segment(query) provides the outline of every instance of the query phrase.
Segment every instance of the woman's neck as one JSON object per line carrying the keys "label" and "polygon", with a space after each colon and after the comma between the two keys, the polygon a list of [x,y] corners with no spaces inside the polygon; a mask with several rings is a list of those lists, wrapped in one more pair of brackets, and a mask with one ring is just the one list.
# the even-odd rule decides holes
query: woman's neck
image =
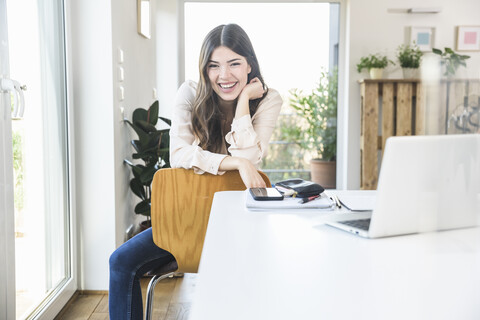
{"label": "woman's neck", "polygon": [[233,119],[235,113],[237,100],[232,100],[234,101],[219,101],[219,108],[226,120],[231,119]]}

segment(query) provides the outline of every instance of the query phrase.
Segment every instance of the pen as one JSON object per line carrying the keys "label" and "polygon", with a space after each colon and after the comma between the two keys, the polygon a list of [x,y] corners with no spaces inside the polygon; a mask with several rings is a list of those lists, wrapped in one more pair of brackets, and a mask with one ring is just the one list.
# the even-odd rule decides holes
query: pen
{"label": "pen", "polygon": [[310,197],[304,198],[303,199],[298,202],[302,204],[303,204],[311,201],[319,197],[321,195],[315,195]]}
{"label": "pen", "polygon": [[333,197],[330,197],[331,200],[335,202],[335,205],[338,207],[336,208],[341,208],[341,206],[339,198],[335,195],[331,196]]}

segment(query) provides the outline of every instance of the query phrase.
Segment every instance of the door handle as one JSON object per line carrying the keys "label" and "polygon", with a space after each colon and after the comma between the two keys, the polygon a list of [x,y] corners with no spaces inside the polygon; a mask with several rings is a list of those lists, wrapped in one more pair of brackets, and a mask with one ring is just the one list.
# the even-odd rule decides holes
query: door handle
{"label": "door handle", "polygon": [[10,92],[13,94],[14,102],[12,114],[12,120],[18,120],[23,118],[25,104],[23,91],[26,91],[26,85],[22,85],[17,81],[11,79],[5,78],[0,78],[0,92]]}

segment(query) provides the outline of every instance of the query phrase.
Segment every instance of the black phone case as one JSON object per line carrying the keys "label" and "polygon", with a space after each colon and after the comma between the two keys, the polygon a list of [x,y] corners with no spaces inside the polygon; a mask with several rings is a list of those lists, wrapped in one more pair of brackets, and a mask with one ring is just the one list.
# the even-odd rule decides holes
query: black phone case
{"label": "black phone case", "polygon": [[281,186],[288,189],[292,189],[297,193],[297,197],[304,198],[312,196],[321,194],[324,190],[322,186],[316,183],[309,181],[296,178],[298,179],[292,179],[281,181],[276,183],[276,185]]}

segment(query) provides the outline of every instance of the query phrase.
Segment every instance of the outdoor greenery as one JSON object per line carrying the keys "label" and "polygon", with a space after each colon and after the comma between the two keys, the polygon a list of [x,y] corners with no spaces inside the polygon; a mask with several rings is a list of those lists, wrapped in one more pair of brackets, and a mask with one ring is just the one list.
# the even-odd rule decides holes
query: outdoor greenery
{"label": "outdoor greenery", "polygon": [[389,63],[395,65],[395,63],[387,58],[387,56],[381,55],[379,53],[375,54],[371,54],[365,57],[361,57],[360,61],[356,66],[359,73],[364,69],[370,70],[370,69],[374,68],[378,68],[383,69],[387,67]]}
{"label": "outdoor greenery", "polygon": [[138,140],[132,140],[131,143],[136,152],[132,153],[132,159],[139,159],[143,160],[143,164],[135,164],[126,159],[124,161],[131,167],[134,178],[130,180],[130,187],[133,193],[142,200],[136,205],[134,210],[136,214],[140,214],[146,216],[148,221],[150,216],[151,190],[151,185],[155,172],[161,168],[170,168],[169,153],[169,145],[170,141],[169,132],[170,128],[158,130],[156,126],[158,118],[170,126],[172,122],[168,119],[158,116],[159,108],[158,101],[155,101],[148,110],[141,108],[134,109],[131,122],[126,119],[123,120],[131,126],[138,136]]}
{"label": "outdoor greenery", "polygon": [[268,148],[268,154],[263,160],[261,167],[273,183],[292,178],[302,178],[306,180],[310,180],[310,171],[306,169],[307,164],[305,160],[305,151],[297,142],[297,133],[289,130],[296,131],[295,124],[297,120],[296,115],[290,112],[280,114]]}
{"label": "outdoor greenery", "polygon": [[24,168],[23,145],[23,141],[21,132],[16,130],[12,130],[12,137],[13,143],[12,147],[13,155],[14,182],[14,204],[16,211],[21,211],[24,206]]}
{"label": "outdoor greenery", "polygon": [[290,90],[291,97],[289,98],[290,105],[295,111],[296,117],[291,126],[282,126],[283,134],[299,144],[304,151],[310,153],[314,159],[319,159],[327,161],[334,161],[336,157],[337,108],[337,95],[338,73],[336,69],[330,72],[323,70],[316,86],[310,94],[305,94],[300,90],[294,89]]}
{"label": "outdoor greenery", "polygon": [[454,52],[451,48],[445,47],[443,53],[441,49],[432,48],[432,52],[440,56],[442,66],[445,66],[445,70],[444,75],[448,77],[453,77],[457,71],[458,67],[462,66],[466,67],[466,60],[471,57],[467,55],[460,55]]}
{"label": "outdoor greenery", "polygon": [[411,45],[407,44],[401,44],[397,49],[397,54],[396,56],[402,68],[419,68],[421,60],[423,54],[419,48],[416,44]]}

